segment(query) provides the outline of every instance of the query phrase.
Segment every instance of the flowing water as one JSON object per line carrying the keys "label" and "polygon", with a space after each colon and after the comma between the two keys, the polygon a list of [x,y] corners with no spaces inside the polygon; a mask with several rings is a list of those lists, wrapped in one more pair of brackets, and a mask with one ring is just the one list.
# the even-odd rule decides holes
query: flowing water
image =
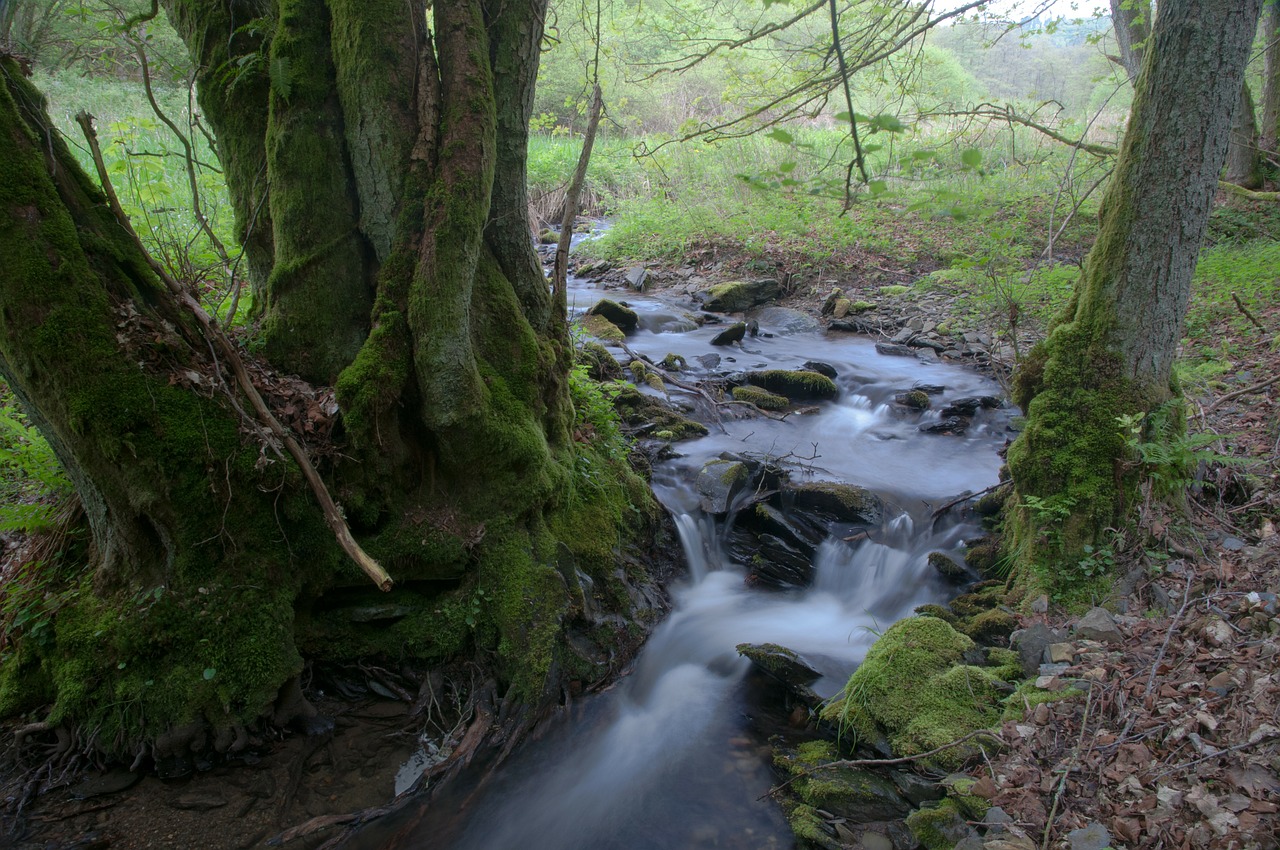
{"label": "flowing water", "polygon": [[[742,349],[712,348],[708,341],[721,327],[698,328],[677,305],[648,296],[626,298],[641,315],[641,328],[626,340],[631,350],[660,361],[668,352],[683,356],[691,366],[686,378],[705,370],[696,359],[716,352],[724,359],[718,369],[796,368],[811,359],[836,367],[840,398],[782,422],[759,418],[727,420],[708,437],[676,445],[682,456],[655,469],[654,491],[674,516],[688,561],[688,578],[673,590],[673,611],[647,641],[630,675],[610,692],[583,702],[539,739],[512,758],[480,794],[462,790],[433,804],[414,821],[376,825],[354,841],[353,847],[555,850],[689,850],[702,847],[756,849],[793,847],[789,829],[773,802],[757,800],[771,786],[767,727],[737,644],[774,642],[796,651],[825,675],[813,687],[822,697],[836,694],[879,632],[920,604],[943,599],[947,588],[926,562],[930,551],[956,552],[978,529],[949,520],[932,521],[932,508],[964,491],[995,484],[1008,420],[1003,411],[980,411],[966,437],[936,436],[918,430],[932,415],[903,415],[890,406],[893,393],[924,383],[946,387],[934,406],[963,396],[1000,394],[992,382],[956,367],[878,355],[868,339],[828,337],[797,313],[773,309],[760,313],[761,337],[748,339]],[[722,524],[700,512],[692,479],[705,461],[727,451],[790,460],[792,477],[842,481],[873,489],[889,504],[882,529],[857,545],[830,538],[817,549],[813,586],[800,591],[765,591],[745,585],[743,572],[723,557]],[[592,305],[603,293],[578,282],[570,295],[581,308]]]}

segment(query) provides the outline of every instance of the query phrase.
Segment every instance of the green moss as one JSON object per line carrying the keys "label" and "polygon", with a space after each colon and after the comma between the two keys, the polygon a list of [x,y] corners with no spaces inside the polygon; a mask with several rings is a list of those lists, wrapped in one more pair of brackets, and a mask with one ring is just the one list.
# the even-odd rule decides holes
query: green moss
{"label": "green moss", "polygon": [[952,799],[948,798],[931,807],[923,807],[906,817],[906,824],[915,838],[927,850],[953,850],[958,841],[965,836],[965,818],[958,804]]}
{"label": "green moss", "polygon": [[626,339],[624,332],[602,315],[587,315],[580,318],[577,323],[584,332],[606,343],[615,342],[621,342]]}
{"label": "green moss", "polygon": [[[823,708],[822,717],[868,740],[875,740],[882,731],[898,754],[914,754],[938,748],[976,730],[989,727],[998,720],[1002,693],[997,679],[987,670],[960,664],[965,652],[974,647],[973,641],[938,618],[913,616],[895,624],[873,645],[862,665],[855,671],[839,697]],[[958,747],[933,758],[934,763],[953,767],[975,750],[971,745]]]}
{"label": "green moss", "polygon": [[964,626],[964,632],[980,644],[992,644],[998,641],[1005,641],[1018,626],[1017,620],[1012,614],[997,608],[993,608],[973,616]]}
{"label": "green moss", "polygon": [[831,843],[832,837],[825,825],[825,821],[819,813],[811,806],[803,804],[792,804],[787,807],[786,814],[788,822],[797,838],[803,841],[809,841],[820,846],[826,846]]}
{"label": "green moss", "polygon": [[747,379],[751,384],[769,391],[794,399],[832,399],[839,393],[836,384],[829,378],[816,372],[784,370],[767,370],[762,372],[752,372],[747,375]]}
{"label": "green moss", "polygon": [[791,402],[784,396],[773,393],[758,387],[746,386],[741,386],[732,389],[732,395],[735,400],[749,403],[764,410],[776,410],[785,409]]}

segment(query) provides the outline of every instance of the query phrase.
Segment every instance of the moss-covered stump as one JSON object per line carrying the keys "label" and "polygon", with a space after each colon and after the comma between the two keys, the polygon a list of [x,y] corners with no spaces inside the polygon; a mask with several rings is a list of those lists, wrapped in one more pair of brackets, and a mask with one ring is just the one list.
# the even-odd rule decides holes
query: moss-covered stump
{"label": "moss-covered stump", "polygon": [[834,398],[838,393],[838,389],[834,381],[818,372],[791,370],[768,370],[747,373],[746,381],[750,384],[792,399],[811,400],[824,400]]}
{"label": "moss-covered stump", "polygon": [[[823,717],[860,740],[873,741],[885,736],[896,754],[913,755],[943,747],[999,721],[1004,697],[1011,688],[992,671],[962,663],[975,642],[942,620],[926,615],[901,620],[880,636],[842,691],[823,711]],[[926,762],[947,768],[957,766],[979,750],[974,738],[931,757]]]}
{"label": "moss-covered stump", "polygon": [[784,409],[790,405],[790,400],[785,396],[773,393],[758,387],[748,386],[741,386],[733,388],[732,393],[734,400],[751,404],[763,410],[779,410]]}
{"label": "moss-covered stump", "polygon": [[777,280],[764,279],[755,281],[733,281],[715,285],[704,292],[702,308],[711,312],[729,313],[742,312],[760,304],[776,299],[781,292]]}

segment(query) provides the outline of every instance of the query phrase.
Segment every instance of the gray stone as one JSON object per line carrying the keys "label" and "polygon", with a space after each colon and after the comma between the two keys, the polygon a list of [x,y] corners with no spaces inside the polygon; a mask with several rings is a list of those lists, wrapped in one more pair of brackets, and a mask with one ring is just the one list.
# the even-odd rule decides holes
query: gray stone
{"label": "gray stone", "polygon": [[908,327],[901,330],[891,338],[890,342],[894,344],[906,344],[916,336],[916,332]]}
{"label": "gray stone", "polygon": [[699,472],[696,483],[697,489],[700,495],[700,506],[705,512],[715,515],[727,514],[734,498],[746,485],[750,477],[747,467],[743,462],[714,459],[705,464]]}
{"label": "gray stone", "polygon": [[1064,641],[1067,636],[1064,632],[1054,630],[1039,622],[1027,628],[1016,631],[1010,636],[1011,645],[1018,653],[1024,675],[1029,677],[1037,674],[1041,664],[1044,660],[1047,646]]}
{"label": "gray stone", "polygon": [[1113,616],[1105,609],[1096,606],[1077,622],[1073,628],[1073,633],[1077,638],[1105,643],[1122,643],[1124,639]]}
{"label": "gray stone", "polygon": [[801,370],[816,372],[834,380],[838,377],[838,373],[834,366],[824,362],[810,360],[802,364]]}
{"label": "gray stone", "polygon": [[[885,356],[893,356],[916,357],[916,351],[908,346],[900,344],[880,342],[875,344],[876,352]],[[831,327],[835,327],[834,322]]]}
{"label": "gray stone", "polygon": [[98,777],[86,780],[73,787],[70,792],[75,799],[86,799],[127,790],[142,779],[142,774],[123,770],[116,769]]}
{"label": "gray stone", "polygon": [[1241,551],[1245,546],[1245,542],[1236,537],[1228,536],[1223,539],[1221,544],[1223,548],[1229,551]]}
{"label": "gray stone", "polygon": [[936,422],[920,426],[919,430],[924,433],[958,436],[965,434],[970,423],[967,418],[960,416],[947,416]]}
{"label": "gray stone", "polygon": [[712,287],[703,293],[703,309],[714,312],[728,313],[745,311],[754,306],[776,299],[781,292],[777,280],[763,279],[754,281],[735,281],[723,283]]}
{"label": "gray stone", "polygon": [[755,311],[750,315],[761,325],[767,329],[781,335],[788,335],[800,333],[812,333],[818,331],[819,323],[810,314],[796,309],[772,306],[767,306]]}
{"label": "gray stone", "polygon": [[630,269],[626,272],[626,280],[629,286],[633,289],[640,292],[646,291],[648,287],[649,273],[647,269],[638,266]]}
{"label": "gray stone", "polygon": [[834,482],[802,482],[785,484],[782,491],[783,499],[790,499],[796,509],[823,515],[835,521],[860,525],[878,525],[881,521],[884,509],[883,502],[871,491],[852,485]]}
{"label": "gray stone", "polygon": [[894,771],[889,774],[890,778],[898,789],[899,793],[914,806],[919,806],[925,802],[941,800],[946,794],[946,789],[939,783],[916,774],[904,771]]}

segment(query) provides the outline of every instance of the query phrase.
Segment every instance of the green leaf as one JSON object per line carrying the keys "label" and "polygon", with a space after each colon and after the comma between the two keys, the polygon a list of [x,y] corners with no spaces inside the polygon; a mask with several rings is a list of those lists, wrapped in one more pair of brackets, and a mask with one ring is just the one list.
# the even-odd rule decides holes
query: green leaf
{"label": "green leaf", "polygon": [[873,196],[882,194],[888,190],[887,182],[883,180],[873,180],[868,183],[868,188]]}
{"label": "green leaf", "polygon": [[971,148],[964,150],[961,154],[961,162],[967,168],[975,169],[980,167],[982,162],[982,152],[977,149]]}
{"label": "green leaf", "polygon": [[897,116],[889,114],[880,114],[871,119],[870,125],[873,130],[880,130],[891,133],[903,132],[908,129],[908,125],[899,119]]}
{"label": "green leaf", "polygon": [[785,162],[777,167],[780,172],[785,174],[794,171],[797,165],[797,162]]}
{"label": "green leaf", "polygon": [[774,128],[765,134],[766,137],[778,142],[789,145],[793,143],[794,139],[792,135],[786,131],[779,128]]}
{"label": "green leaf", "polygon": [[203,678],[206,680],[211,680],[215,677],[217,672],[215,668],[206,668],[203,672]]}

